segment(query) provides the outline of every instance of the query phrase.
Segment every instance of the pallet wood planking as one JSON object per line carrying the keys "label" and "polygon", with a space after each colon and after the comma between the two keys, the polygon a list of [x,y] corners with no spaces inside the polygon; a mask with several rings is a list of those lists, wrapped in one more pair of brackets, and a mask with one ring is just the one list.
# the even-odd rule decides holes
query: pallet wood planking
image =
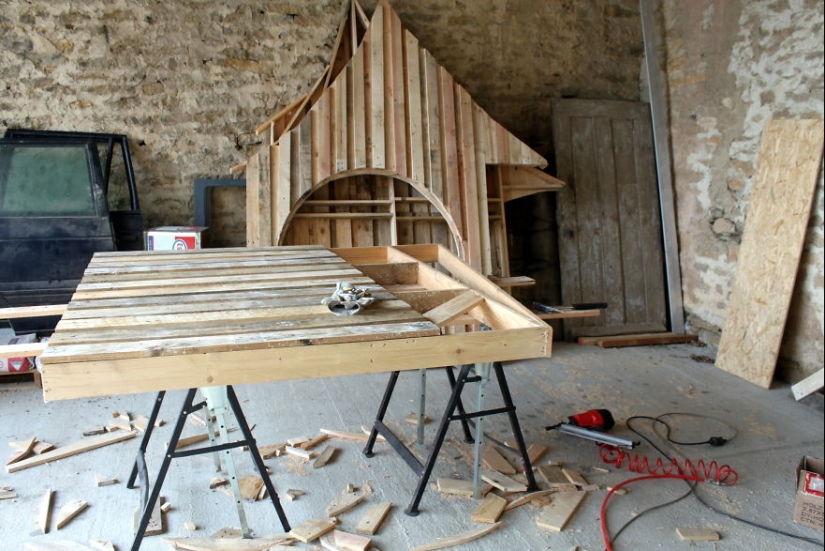
{"label": "pallet wood planking", "polygon": [[541,171],[547,161],[491,118],[413,36],[385,0],[379,1],[369,21],[357,1],[353,0],[335,41],[331,61],[311,90],[259,126],[256,132],[265,136],[264,142],[243,167],[247,183],[247,245],[258,246],[319,243],[332,247],[438,243],[452,250],[481,272],[509,277],[504,202],[530,194],[561,189],[563,182]]}
{"label": "pallet wood planking", "polygon": [[[145,251],[96,253],[41,358],[45,401],[107,395],[428,368],[469,363],[550,357],[553,330],[524,306],[439,244],[406,246],[329,249],[319,246],[298,246],[213,249],[173,252]],[[377,301],[363,313],[352,316],[334,316],[320,301],[331,294],[339,280],[370,289]],[[470,290],[483,300],[452,301]],[[489,331],[467,331],[464,323],[489,327]],[[460,310],[445,312],[437,308],[447,302]],[[441,326],[424,316],[434,310]]]}

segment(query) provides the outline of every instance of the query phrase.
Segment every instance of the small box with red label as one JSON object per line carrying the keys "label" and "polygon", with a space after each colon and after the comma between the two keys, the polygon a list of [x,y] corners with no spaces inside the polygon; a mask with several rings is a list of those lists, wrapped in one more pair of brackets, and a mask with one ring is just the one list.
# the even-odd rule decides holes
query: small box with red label
{"label": "small box with red label", "polygon": [[797,478],[797,489],[794,510],[794,522],[818,530],[823,532],[823,505],[825,464],[822,459],[818,459],[810,456],[804,456],[796,470]]}
{"label": "small box with red label", "polygon": [[[28,357],[20,356],[18,357],[0,357],[0,372],[16,373],[19,372],[27,372],[35,368],[34,357]],[[24,345],[36,342],[36,333],[14,336],[7,344],[12,345]]]}
{"label": "small box with red label", "polygon": [[162,226],[153,228],[145,232],[145,240],[146,250],[174,250],[178,251],[183,250],[198,249],[206,247],[207,227],[195,226]]}

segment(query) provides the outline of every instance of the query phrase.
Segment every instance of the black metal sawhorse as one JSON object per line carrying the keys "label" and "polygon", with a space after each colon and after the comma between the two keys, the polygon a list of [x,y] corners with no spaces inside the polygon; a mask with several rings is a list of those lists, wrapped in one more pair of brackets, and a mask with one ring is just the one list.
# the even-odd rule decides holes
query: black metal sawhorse
{"label": "black metal sawhorse", "polygon": [[[135,483],[139,475],[142,492],[141,501],[141,517],[132,546],[132,551],[138,551],[140,547],[154,508],[159,498],[161,489],[172,459],[189,456],[224,451],[228,454],[231,449],[247,446],[251,454],[285,532],[290,532],[290,526],[273,485],[269,477],[254,438],[245,418],[234,390],[231,386],[226,386],[226,401],[235,418],[244,439],[231,442],[226,438],[226,425],[221,422],[220,432],[223,442],[216,444],[211,421],[211,415],[207,415],[210,445],[190,450],[176,450],[186,420],[189,415],[207,407],[209,399],[194,404],[195,395],[198,389],[189,389],[187,393],[154,484],[150,485],[145,455],[165,394],[165,390],[158,393],[127,485],[129,489],[135,488]],[[236,492],[236,503],[244,530],[244,537],[249,537],[242,505],[237,490],[237,483],[233,465],[229,473]]]}
{"label": "black metal sawhorse", "polygon": [[470,372],[473,366],[469,364],[461,366],[457,377],[453,377],[452,367],[446,367],[452,391],[435,437],[432,448],[424,464],[406,446],[383,422],[400,372],[392,372],[383,397],[364,451],[366,457],[372,457],[374,445],[379,434],[383,436],[390,445],[419,477],[418,483],[412,499],[405,513],[411,516],[419,515],[418,507],[436,462],[440,450],[451,422],[461,421],[466,440],[472,441],[467,424],[469,419],[482,418],[487,416],[506,413],[523,462],[524,472],[528,481],[527,490],[532,492],[538,488],[516,414],[515,409],[501,362],[494,362],[493,367],[501,394],[504,407],[465,413],[461,397],[461,393],[467,383],[481,382],[482,378],[477,375],[471,376]]}

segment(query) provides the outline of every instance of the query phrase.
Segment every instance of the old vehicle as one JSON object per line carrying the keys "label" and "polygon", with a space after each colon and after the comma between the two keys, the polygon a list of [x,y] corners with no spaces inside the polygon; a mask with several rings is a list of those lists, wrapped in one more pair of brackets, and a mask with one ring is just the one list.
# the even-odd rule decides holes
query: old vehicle
{"label": "old vehicle", "polygon": [[[68,303],[93,254],[98,251],[139,250],[143,245],[143,229],[127,137],[117,134],[24,130],[8,130],[0,141],[0,308]],[[11,323],[16,333],[29,332],[48,333],[53,329],[59,317],[13,319]]]}

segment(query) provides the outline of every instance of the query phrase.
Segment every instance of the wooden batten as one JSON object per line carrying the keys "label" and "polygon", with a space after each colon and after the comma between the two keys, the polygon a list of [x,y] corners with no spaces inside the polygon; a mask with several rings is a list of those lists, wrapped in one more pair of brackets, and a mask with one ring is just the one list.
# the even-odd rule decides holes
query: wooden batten
{"label": "wooden batten", "polygon": [[[355,0],[339,28],[330,64],[309,92],[257,127],[259,133],[269,130],[270,151],[257,151],[247,164],[247,240],[250,245],[319,243],[333,247],[434,243],[445,245],[485,274],[508,275],[506,248],[506,226],[500,205],[490,216],[487,189],[494,189],[497,202],[557,188],[557,182],[536,168],[547,165],[544,159],[491,118],[407,30],[387,2],[380,1],[369,21]],[[305,204],[322,198],[339,201],[393,199],[383,221],[359,215],[376,212],[341,203],[320,209]],[[488,182],[488,165],[506,165],[495,182]],[[327,221],[318,213],[331,213]]]}

